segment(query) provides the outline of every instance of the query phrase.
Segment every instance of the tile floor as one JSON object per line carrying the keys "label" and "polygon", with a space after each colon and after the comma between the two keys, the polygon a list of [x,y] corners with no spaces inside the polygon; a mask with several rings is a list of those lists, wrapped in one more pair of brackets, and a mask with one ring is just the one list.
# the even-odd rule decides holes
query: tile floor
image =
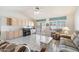
{"label": "tile floor", "polygon": [[[37,42],[35,35],[31,35],[31,36],[22,37],[10,40],[7,40],[8,42],[18,44],[27,44],[30,49],[36,51],[40,51],[41,50],[40,45],[38,40]],[[46,52],[57,52],[59,50],[58,45],[59,45],[59,41],[53,40],[49,41],[51,42],[46,46]]]}

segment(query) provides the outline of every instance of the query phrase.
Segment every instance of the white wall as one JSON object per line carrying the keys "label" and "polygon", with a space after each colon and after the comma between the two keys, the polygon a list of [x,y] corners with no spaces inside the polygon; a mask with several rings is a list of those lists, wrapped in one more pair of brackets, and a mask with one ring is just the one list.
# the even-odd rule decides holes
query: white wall
{"label": "white wall", "polygon": [[75,14],[75,31],[79,31],[79,7],[78,7]]}
{"label": "white wall", "polygon": [[75,21],[75,18],[74,13],[74,12],[67,15],[67,19],[66,26],[70,28],[70,29],[72,33],[75,29],[75,23],[74,25]]}

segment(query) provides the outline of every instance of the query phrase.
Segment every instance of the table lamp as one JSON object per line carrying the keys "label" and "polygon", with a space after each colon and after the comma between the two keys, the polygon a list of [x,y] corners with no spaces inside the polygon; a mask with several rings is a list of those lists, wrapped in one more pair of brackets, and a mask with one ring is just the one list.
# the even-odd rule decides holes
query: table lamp
{"label": "table lamp", "polygon": [[67,34],[65,35],[69,34],[70,29],[68,27],[64,27],[62,30],[64,34]]}

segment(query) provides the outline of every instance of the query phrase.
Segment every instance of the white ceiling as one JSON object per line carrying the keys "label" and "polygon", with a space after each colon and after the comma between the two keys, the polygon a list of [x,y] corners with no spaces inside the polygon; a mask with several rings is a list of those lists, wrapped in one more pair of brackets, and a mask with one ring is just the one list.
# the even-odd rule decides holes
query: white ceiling
{"label": "white ceiling", "polygon": [[11,16],[21,18],[19,17],[24,18],[34,18],[32,19],[37,18],[46,18],[56,16],[63,16],[71,13],[75,11],[76,7],[72,7],[62,6],[63,7],[59,6],[42,6],[38,7],[41,9],[39,11],[41,12],[37,15],[34,15],[34,11],[35,7],[33,6],[9,6],[1,7],[0,5],[0,16]]}

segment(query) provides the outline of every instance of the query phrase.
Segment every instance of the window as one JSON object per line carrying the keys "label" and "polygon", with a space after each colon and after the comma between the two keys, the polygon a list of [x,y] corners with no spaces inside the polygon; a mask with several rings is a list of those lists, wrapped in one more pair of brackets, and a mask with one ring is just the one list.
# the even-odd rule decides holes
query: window
{"label": "window", "polygon": [[59,17],[54,17],[49,19],[50,25],[52,29],[61,29],[66,26],[66,22],[67,18],[66,16],[63,16]]}

